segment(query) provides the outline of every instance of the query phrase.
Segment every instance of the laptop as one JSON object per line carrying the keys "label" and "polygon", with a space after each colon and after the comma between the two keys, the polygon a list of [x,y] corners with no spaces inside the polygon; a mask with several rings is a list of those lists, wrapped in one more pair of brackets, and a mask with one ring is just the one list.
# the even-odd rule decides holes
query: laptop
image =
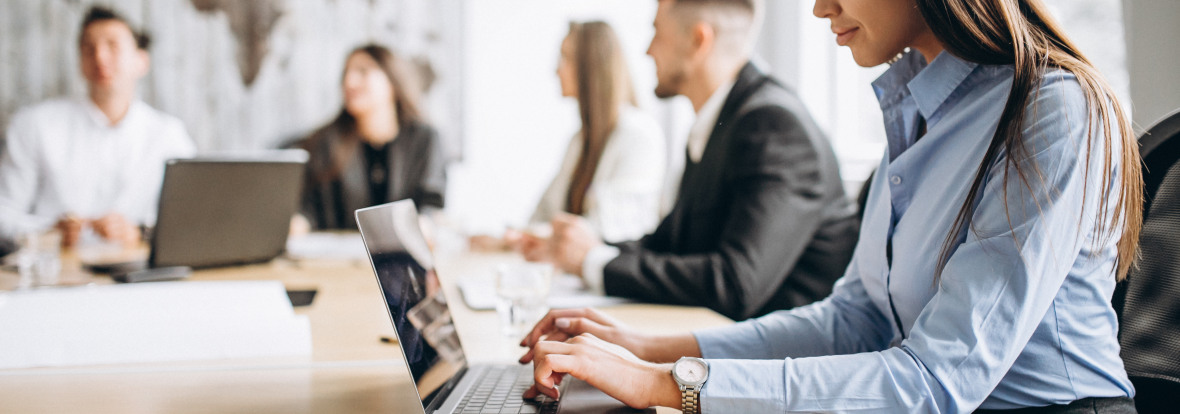
{"label": "laptop", "polygon": [[88,264],[90,271],[118,276],[141,275],[140,281],[169,279],[188,274],[183,268],[202,268],[248,264],[269,261],[284,252],[291,218],[297,209],[302,189],[305,166],[308,156],[304,150],[279,150],[224,156],[209,156],[187,159],[174,159],[167,161],[158,207],[157,221],[151,237],[150,255],[147,261]]}
{"label": "laptop", "polygon": [[391,319],[401,352],[413,380],[423,413],[616,413],[655,412],[633,410],[584,382],[571,377],[563,381],[561,401],[544,398],[525,401],[520,395],[533,384],[531,365],[506,364],[502,365],[468,364],[451,317],[450,308],[440,285],[427,239],[418,224],[418,214],[411,200],[403,200],[356,211],[356,219]]}

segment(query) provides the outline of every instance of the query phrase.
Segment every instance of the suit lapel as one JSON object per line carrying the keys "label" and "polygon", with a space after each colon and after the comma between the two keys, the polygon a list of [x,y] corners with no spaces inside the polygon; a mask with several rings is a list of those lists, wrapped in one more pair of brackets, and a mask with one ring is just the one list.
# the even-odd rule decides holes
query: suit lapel
{"label": "suit lapel", "polygon": [[705,163],[711,153],[717,153],[716,148],[724,146],[730,135],[730,131],[742,106],[748,99],[768,78],[751,63],[747,63],[739,73],[732,88],[723,105],[701,158],[701,164]]}
{"label": "suit lapel", "polygon": [[389,143],[389,149],[387,155],[387,193],[388,201],[397,201],[401,196],[409,194],[404,190],[408,180],[403,174],[406,170],[403,164],[409,160],[404,159],[406,151],[400,150],[399,147],[410,144],[403,141],[408,139],[407,135],[404,131],[399,133],[398,137]]}
{"label": "suit lapel", "polygon": [[691,221],[699,219],[697,210],[714,199],[720,191],[717,184],[722,182],[725,171],[724,159],[734,121],[742,106],[748,99],[768,78],[748,62],[739,73],[730,92],[723,105],[699,163],[694,164],[685,151],[685,168],[677,198],[673,209],[668,218],[673,219],[669,224],[670,242],[674,244],[689,242],[686,237]]}
{"label": "suit lapel", "polygon": [[364,150],[360,145],[368,145],[362,142],[357,146],[351,160],[346,169],[342,171],[341,178],[342,194],[340,195],[344,200],[344,204],[346,211],[340,212],[342,217],[352,217],[352,211],[361,208],[368,207],[369,201],[369,193],[366,164],[363,151]]}

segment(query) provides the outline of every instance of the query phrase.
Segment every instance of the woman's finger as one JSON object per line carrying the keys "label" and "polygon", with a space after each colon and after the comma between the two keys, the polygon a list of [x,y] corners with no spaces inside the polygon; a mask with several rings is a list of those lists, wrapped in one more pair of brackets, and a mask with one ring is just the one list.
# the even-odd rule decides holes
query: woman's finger
{"label": "woman's finger", "polygon": [[557,318],[553,324],[556,328],[570,337],[577,336],[583,334],[592,334],[601,338],[613,338],[613,328],[602,325],[588,318]]}
{"label": "woman's finger", "polygon": [[581,309],[558,309],[549,311],[534,327],[525,337],[520,344],[521,346],[532,347],[546,335],[558,331],[554,324],[556,320],[560,318],[579,317],[584,316],[587,310],[585,307]]}
{"label": "woman's finger", "polygon": [[559,399],[560,397],[557,387],[566,374],[577,376],[578,361],[576,357],[568,354],[553,354],[551,353],[539,358],[534,362],[534,388],[538,391],[554,399]]}
{"label": "woman's finger", "polygon": [[[569,335],[559,332],[547,335],[542,339],[545,341],[564,342],[569,339]],[[525,364],[531,362],[535,356],[535,350],[531,348],[519,359],[518,363]]]}
{"label": "woman's finger", "polygon": [[572,358],[569,354],[575,351],[573,345],[557,342],[546,341],[538,344],[535,349],[536,355],[534,362],[534,389],[556,400],[559,396],[556,387],[562,375],[571,371]]}

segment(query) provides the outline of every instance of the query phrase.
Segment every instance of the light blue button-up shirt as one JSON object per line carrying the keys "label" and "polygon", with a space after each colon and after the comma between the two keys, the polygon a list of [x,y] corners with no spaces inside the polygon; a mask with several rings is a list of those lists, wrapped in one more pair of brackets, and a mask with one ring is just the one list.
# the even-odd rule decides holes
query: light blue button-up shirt
{"label": "light blue button-up shirt", "polygon": [[[1004,409],[1067,403],[1085,397],[1134,396],[1119,355],[1116,316],[1111,306],[1118,233],[1103,239],[1094,232],[1099,213],[1111,217],[1114,206],[1099,206],[1101,191],[1118,191],[1117,160],[1108,187],[1102,188],[1103,141],[1100,130],[1088,131],[1088,105],[1073,74],[1059,70],[1049,71],[1028,105],[1022,132],[1028,156],[1017,161],[1025,168],[1036,166],[1041,175],[1031,174],[1026,185],[1006,165],[1004,152],[987,177],[970,217],[971,232],[961,232],[938,284],[934,280],[942,245],[971,185],[1011,90],[1013,66],[976,65],[944,52],[927,66],[922,54],[910,52],[873,83],[886,121],[888,148],[872,184],[859,241],[849,267],[829,298],[809,306],[776,313],[732,326],[695,332],[703,354],[710,362],[710,376],[702,391],[702,408],[710,413],[849,411],[884,412],[970,412],[977,408]],[[927,133],[918,140],[919,119],[926,119]],[[1093,145],[1087,174],[1086,139]],[[885,254],[892,242],[892,264]]]}

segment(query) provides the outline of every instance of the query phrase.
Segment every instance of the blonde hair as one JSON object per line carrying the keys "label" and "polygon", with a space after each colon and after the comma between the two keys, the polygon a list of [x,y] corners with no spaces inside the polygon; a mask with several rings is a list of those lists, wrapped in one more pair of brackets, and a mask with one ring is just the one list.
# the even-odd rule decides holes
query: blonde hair
{"label": "blonde hair", "polygon": [[569,35],[573,50],[573,65],[577,80],[578,102],[581,121],[582,147],[567,193],[566,211],[572,214],[581,215],[585,213],[585,198],[605,148],[618,122],[620,107],[625,104],[636,105],[634,90],[621,45],[614,31],[607,23],[599,21],[582,22],[571,22],[569,28]]}

